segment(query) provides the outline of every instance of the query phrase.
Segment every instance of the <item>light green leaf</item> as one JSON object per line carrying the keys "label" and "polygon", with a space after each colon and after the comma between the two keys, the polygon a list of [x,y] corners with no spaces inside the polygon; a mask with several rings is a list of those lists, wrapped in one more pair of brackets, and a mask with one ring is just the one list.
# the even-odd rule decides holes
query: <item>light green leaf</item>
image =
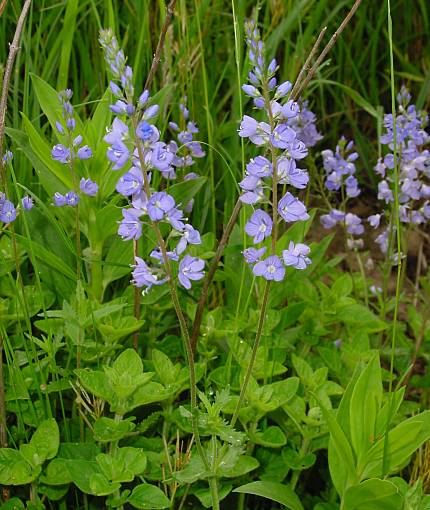
{"label": "light green leaf", "polygon": [[304,510],[302,505],[298,497],[292,489],[288,486],[280,483],[264,481],[256,481],[238,487],[232,492],[251,494],[263,497],[279,503],[283,505],[290,510]]}
{"label": "light green leaf", "polygon": [[170,501],[165,495],[163,491],[156,486],[148,484],[142,484],[135,487],[132,493],[127,500],[134,508],[143,509],[162,509],[170,507]]}
{"label": "light green leaf", "polygon": [[375,479],[369,479],[360,484],[348,488],[344,496],[342,508],[346,510],[401,510],[403,506],[403,498],[395,484],[387,480]]}

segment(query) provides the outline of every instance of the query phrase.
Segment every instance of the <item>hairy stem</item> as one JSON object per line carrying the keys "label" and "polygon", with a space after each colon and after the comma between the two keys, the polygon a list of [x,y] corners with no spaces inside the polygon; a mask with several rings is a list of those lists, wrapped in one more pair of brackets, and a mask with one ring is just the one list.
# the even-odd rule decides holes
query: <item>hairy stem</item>
{"label": "hairy stem", "polygon": [[219,244],[217,248],[216,253],[209,270],[204,281],[201,293],[197,307],[192,330],[191,335],[191,345],[193,353],[195,353],[198,337],[200,332],[200,328],[209,288],[212,282],[219,263],[226,245],[227,244],[233,228],[235,224],[241,208],[242,202],[238,199],[236,203],[231,216],[226,226]]}
{"label": "hairy stem", "polygon": [[270,286],[270,281],[266,281],[258,324],[257,331],[250,359],[245,376],[241,389],[239,397],[233,416],[231,423],[231,426],[234,427],[239,415],[240,410],[244,401],[247,388],[251,376],[262,334],[262,332],[266,315]]}
{"label": "hairy stem", "polygon": [[[151,220],[151,226],[155,233],[162,257],[168,281],[170,293],[175,311],[178,318],[187,356],[189,370],[190,388],[190,395],[193,431],[195,438],[198,452],[205,466],[209,471],[209,465],[206,454],[201,443],[196,414],[197,408],[197,394],[196,377],[194,357],[188,326],[180,304],[174,279],[170,260],[167,254],[167,247],[157,223]],[[143,150],[139,139],[136,138],[136,143],[143,176],[145,193],[149,199],[151,194]],[[135,132],[137,127],[137,119],[133,118],[133,127]]]}
{"label": "hairy stem", "polygon": [[[322,51],[302,82],[294,86],[296,92],[291,97],[291,99],[296,100],[299,98],[303,91],[307,86],[325,57],[336,42],[338,38],[355,13],[361,3],[362,0],[356,0],[353,6],[335,32],[327,44]],[[303,72],[302,76],[305,74]]]}

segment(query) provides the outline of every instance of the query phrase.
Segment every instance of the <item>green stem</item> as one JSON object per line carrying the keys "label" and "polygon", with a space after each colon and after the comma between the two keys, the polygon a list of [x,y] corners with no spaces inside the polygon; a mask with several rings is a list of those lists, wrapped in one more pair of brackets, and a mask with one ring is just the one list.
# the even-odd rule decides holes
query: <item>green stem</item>
{"label": "green stem", "polygon": [[218,510],[220,509],[218,492],[218,485],[216,476],[213,476],[209,478],[209,485],[211,494],[212,502],[212,506],[213,510]]}
{"label": "green stem", "polygon": [[396,228],[397,254],[398,258],[397,263],[396,289],[391,344],[390,369],[389,391],[390,393],[390,411],[387,415],[387,423],[385,432],[384,443],[382,473],[383,478],[389,471],[389,460],[388,456],[389,442],[388,434],[392,416],[391,410],[394,404],[393,391],[392,393],[393,384],[394,362],[397,334],[397,322],[400,299],[400,294],[402,267],[401,253],[402,249],[401,242],[401,229],[399,211],[399,176],[397,146],[396,114],[395,97],[394,65],[393,50],[392,18],[391,15],[391,1],[387,0],[388,14],[388,32],[390,56],[391,101],[393,124],[393,144],[394,184],[394,217]]}
{"label": "green stem", "polygon": [[263,327],[265,319],[268,301],[270,286],[270,281],[266,281],[260,315],[255,339],[251,355],[250,361],[248,365],[244,380],[236,407],[233,416],[231,423],[231,425],[233,428],[238,418],[239,413],[244,400],[247,388],[253,369],[255,362],[256,357],[262,334]]}
{"label": "green stem", "polygon": [[[201,458],[206,470],[210,471],[210,468],[207,457],[202,445],[198,428],[197,417],[197,396],[196,377],[194,357],[189,331],[179,300],[173,276],[170,259],[167,255],[167,247],[160,230],[156,222],[151,222],[151,226],[155,233],[157,241],[161,251],[164,265],[168,281],[171,297],[176,314],[178,318],[187,356],[189,370],[191,411],[192,415],[192,426],[198,452]],[[136,143],[140,162],[144,180],[144,187],[146,195],[150,198],[151,192],[146,167],[145,160],[140,140],[136,138]],[[133,117],[133,129],[136,131],[137,125],[137,118]]]}

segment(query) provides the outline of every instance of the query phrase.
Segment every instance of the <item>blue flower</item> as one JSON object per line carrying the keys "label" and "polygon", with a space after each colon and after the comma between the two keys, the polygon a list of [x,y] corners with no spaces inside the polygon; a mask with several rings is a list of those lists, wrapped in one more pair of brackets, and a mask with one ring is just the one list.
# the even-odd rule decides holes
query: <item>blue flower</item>
{"label": "blue flower", "polygon": [[290,241],[288,249],[282,252],[283,261],[286,266],[291,266],[297,269],[302,270],[306,268],[312,262],[308,256],[310,249],[307,245],[300,243],[295,244],[293,241]]}
{"label": "blue flower", "polygon": [[17,214],[17,212],[12,202],[4,198],[3,197],[0,201],[0,221],[1,221],[6,224],[13,222],[16,218]]}
{"label": "blue flower", "polygon": [[138,193],[142,190],[143,184],[143,175],[140,168],[134,166],[125,174],[120,178],[116,186],[116,191],[124,196],[128,196],[133,195]]}
{"label": "blue flower", "polygon": [[282,281],[285,275],[285,269],[279,257],[275,255],[271,255],[264,260],[256,263],[253,268],[253,273],[257,276],[261,276],[267,280]]}
{"label": "blue flower", "polygon": [[62,163],[62,164],[66,164],[70,161],[70,157],[71,153],[69,148],[66,147],[62,144],[58,144],[53,147],[53,148],[51,152],[51,155],[53,159]]}
{"label": "blue flower", "polygon": [[128,161],[130,156],[130,153],[126,145],[121,141],[117,140],[108,148],[107,152],[107,156],[110,161],[114,163],[113,170],[118,170],[122,168]]}
{"label": "blue flower", "polygon": [[141,212],[133,208],[127,209],[122,209],[123,219],[119,224],[118,235],[122,237],[124,241],[125,240],[138,239],[142,236],[142,225],[139,219]]}
{"label": "blue flower", "polygon": [[30,210],[32,209],[34,205],[33,200],[32,198],[28,196],[24,196],[21,200],[22,206],[24,210]]}
{"label": "blue flower", "polygon": [[178,275],[179,281],[182,286],[187,289],[191,288],[191,280],[195,281],[204,278],[204,271],[203,273],[204,266],[204,261],[201,259],[186,254],[179,264],[179,270]]}
{"label": "blue flower", "polygon": [[80,197],[73,191],[69,191],[65,196],[65,201],[67,205],[74,207],[79,203]]}
{"label": "blue flower", "polygon": [[98,190],[98,186],[95,182],[90,179],[81,178],[80,183],[80,190],[84,193],[89,196],[93,196],[97,194]]}
{"label": "blue flower", "polygon": [[253,241],[255,245],[256,244],[262,242],[265,238],[270,236],[272,231],[272,220],[268,214],[264,211],[260,209],[257,209],[250,218],[245,226],[245,232],[249,235],[254,237]]}

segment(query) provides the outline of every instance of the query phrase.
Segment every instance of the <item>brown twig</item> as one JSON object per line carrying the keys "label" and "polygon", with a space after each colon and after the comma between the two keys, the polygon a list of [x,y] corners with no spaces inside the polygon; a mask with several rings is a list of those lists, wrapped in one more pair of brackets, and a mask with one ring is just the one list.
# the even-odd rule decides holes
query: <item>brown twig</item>
{"label": "brown twig", "polygon": [[353,16],[361,3],[362,0],[356,0],[353,6],[344,19],[327,44],[306,76],[302,83],[298,85],[295,94],[291,99],[296,100],[307,86],[312,78],[325,57],[330,50],[333,46],[342,32]]}
{"label": "brown twig", "polygon": [[3,156],[3,143],[5,128],[5,120],[7,108],[7,102],[9,86],[11,76],[14,62],[19,49],[19,44],[25,21],[32,0],[26,0],[20,15],[18,21],[12,43],[10,44],[8,57],[3,78],[1,95],[0,100],[0,172],[1,180],[4,186],[6,182],[2,154]]}
{"label": "brown twig", "polygon": [[200,327],[202,320],[204,308],[206,301],[209,287],[212,282],[214,276],[225,247],[228,242],[230,235],[235,224],[241,208],[242,202],[238,199],[236,203],[231,216],[226,226],[217,249],[216,253],[206,277],[204,281],[194,320],[191,336],[191,346],[194,354],[196,347],[197,341],[200,331]]}
{"label": "brown twig", "polygon": [[310,68],[309,66],[319,47],[322,39],[328,27],[326,26],[322,28],[322,29],[314,45],[298,75],[294,84],[293,88],[291,92],[291,98],[295,99],[296,92],[305,74]]}
{"label": "brown twig", "polygon": [[[166,33],[171,21],[176,5],[176,0],[171,0],[167,8],[166,16],[161,30],[156,49],[148,75],[144,86],[144,90],[149,90],[153,80],[156,71],[161,60],[161,53],[164,45]],[[134,316],[138,321],[140,318],[141,290],[135,286],[134,293]],[[138,344],[139,330],[133,334],[133,346],[136,351],[138,350]],[[133,257],[134,261],[138,255],[138,244],[137,240],[133,240]]]}
{"label": "brown twig", "polygon": [[[14,62],[19,48],[19,44],[25,21],[32,0],[26,0],[18,20],[13,40],[10,46],[2,84],[2,90],[0,100],[0,178],[6,192],[7,184],[3,161],[3,142],[5,130],[5,123],[7,107],[8,90]],[[6,417],[4,380],[3,367],[3,336],[0,339],[0,447],[7,447]],[[4,9],[5,3],[0,6]]]}
{"label": "brown twig", "polygon": [[[209,287],[212,281],[225,247],[228,242],[230,235],[238,216],[241,206],[240,200],[238,200],[227,225],[217,249],[216,253],[204,282],[200,298],[198,303],[191,335],[191,343],[194,354],[195,352],[198,338]],[[306,72],[309,68],[309,64],[316,53],[323,37],[328,27],[323,27],[296,80],[290,96],[294,101],[299,97],[315,73],[321,62],[330,50],[361,3],[361,0],[356,0],[354,5],[321,53],[314,65],[309,71],[302,84],[301,81]]]}
{"label": "brown twig", "polygon": [[171,0],[167,8],[166,16],[163,25],[159,38],[155,53],[153,59],[152,64],[145,83],[144,89],[148,90],[151,85],[154,76],[159,64],[161,60],[161,54],[164,44],[166,33],[174,12],[177,0]]}

